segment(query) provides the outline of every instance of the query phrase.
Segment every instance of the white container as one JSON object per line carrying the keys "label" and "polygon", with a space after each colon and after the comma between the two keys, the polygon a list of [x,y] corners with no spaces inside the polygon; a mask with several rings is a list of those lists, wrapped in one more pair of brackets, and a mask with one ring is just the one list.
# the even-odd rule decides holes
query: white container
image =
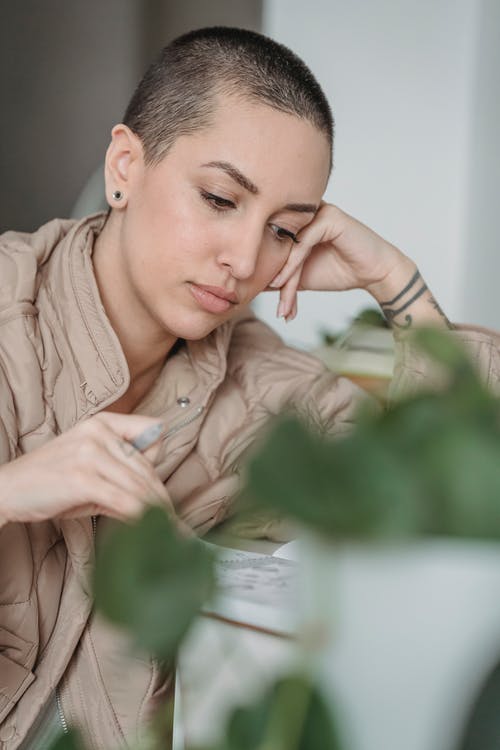
{"label": "white container", "polygon": [[348,750],[456,750],[474,700],[487,675],[500,658],[500,544],[439,539],[422,541],[404,545],[331,545],[314,538],[303,541],[300,556],[302,582],[301,597],[305,637],[313,669],[331,700]]}

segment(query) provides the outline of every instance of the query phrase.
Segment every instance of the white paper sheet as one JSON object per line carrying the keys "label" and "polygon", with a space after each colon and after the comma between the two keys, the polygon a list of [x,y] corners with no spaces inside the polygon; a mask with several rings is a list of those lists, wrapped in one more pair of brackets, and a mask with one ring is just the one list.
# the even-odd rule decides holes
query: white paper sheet
{"label": "white paper sheet", "polygon": [[216,553],[216,573],[218,592],[214,599],[203,607],[203,611],[245,625],[282,634],[292,634],[296,632],[297,622],[296,604],[297,582],[297,563],[272,556],[220,547],[209,544],[210,548]]}

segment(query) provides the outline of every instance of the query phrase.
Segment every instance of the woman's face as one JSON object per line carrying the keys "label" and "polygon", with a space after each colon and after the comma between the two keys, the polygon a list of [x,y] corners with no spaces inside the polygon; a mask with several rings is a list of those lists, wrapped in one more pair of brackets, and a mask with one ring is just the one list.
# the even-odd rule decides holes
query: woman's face
{"label": "woman's face", "polygon": [[221,99],[212,126],[191,136],[180,136],[159,165],[146,167],[141,159],[123,161],[127,173],[126,206],[120,212],[120,273],[130,309],[138,308],[142,316],[170,336],[198,340],[230,318],[267,286],[285,263],[293,243],[292,236],[312,220],[326,186],[329,169],[329,147],[325,136],[308,122],[265,106],[228,98]]}

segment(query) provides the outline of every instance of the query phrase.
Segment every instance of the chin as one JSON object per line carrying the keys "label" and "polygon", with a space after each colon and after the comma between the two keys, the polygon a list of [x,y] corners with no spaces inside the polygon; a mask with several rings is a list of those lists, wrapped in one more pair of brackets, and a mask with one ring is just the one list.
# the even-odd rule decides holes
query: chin
{"label": "chin", "polygon": [[178,338],[184,339],[188,341],[197,341],[201,340],[212,333],[219,326],[226,322],[226,320],[189,320],[187,319],[182,321],[176,321],[176,326],[169,325],[165,327]]}

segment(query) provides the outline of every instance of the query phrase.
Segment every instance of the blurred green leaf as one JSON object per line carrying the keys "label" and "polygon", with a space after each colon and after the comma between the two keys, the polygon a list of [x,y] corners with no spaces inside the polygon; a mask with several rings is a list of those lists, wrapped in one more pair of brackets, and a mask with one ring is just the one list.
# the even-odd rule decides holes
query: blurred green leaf
{"label": "blurred green leaf", "polygon": [[149,509],[139,521],[131,525],[117,524],[111,531],[98,551],[94,579],[94,589],[97,608],[112,621],[127,628],[132,634],[137,644],[161,659],[171,659],[193,619],[206,599],[211,595],[214,585],[212,557],[198,540],[182,538],[163,509],[154,507]]}
{"label": "blurred green leaf", "polygon": [[70,729],[67,733],[60,735],[50,746],[49,750],[84,750],[84,746],[78,732],[74,729]]}
{"label": "blurred green leaf", "polygon": [[369,307],[361,310],[354,318],[353,323],[380,328],[390,328],[387,320],[379,308]]}
{"label": "blurred green leaf", "polygon": [[361,310],[352,320],[346,331],[340,331],[334,332],[328,329],[320,328],[318,332],[321,344],[325,346],[333,346],[340,338],[344,338],[347,332],[358,326],[372,327],[389,329],[389,325],[385,317],[378,308],[370,307]]}
{"label": "blurred green leaf", "polygon": [[411,335],[414,345],[420,348],[436,361],[444,365],[449,369],[450,373],[457,372],[464,370],[471,374],[471,380],[478,382],[472,364],[463,347],[459,341],[448,333],[440,329],[432,327],[423,327],[414,330]]}
{"label": "blurred green leaf", "polygon": [[331,331],[324,329],[320,329],[318,333],[319,335],[321,345],[330,346],[334,345],[339,338],[341,334],[339,333],[334,333]]}
{"label": "blurred green leaf", "polygon": [[247,485],[243,495],[247,500],[247,506],[274,510],[334,538],[396,538],[426,534],[500,539],[500,403],[482,384],[462,348],[449,334],[434,330],[418,331],[414,342],[437,360],[447,374],[444,390],[419,393],[395,404],[381,414],[365,411],[359,415],[358,425],[349,436],[334,440],[324,439],[293,417],[286,416],[276,423],[248,466]]}
{"label": "blurred green leaf", "polygon": [[353,435],[335,442],[323,439],[311,432],[297,418],[287,417],[277,423],[258,453],[249,464],[246,496],[254,506],[272,508],[285,515],[295,518],[322,533],[336,537],[375,536],[405,535],[414,528],[419,510],[417,489],[407,480],[405,469],[383,443],[373,439],[369,432],[356,431]]}
{"label": "blurred green leaf", "polygon": [[341,750],[337,729],[330,712],[318,689],[303,675],[292,675],[281,678],[267,691],[251,705],[236,708],[229,719],[225,739],[216,750]]}

